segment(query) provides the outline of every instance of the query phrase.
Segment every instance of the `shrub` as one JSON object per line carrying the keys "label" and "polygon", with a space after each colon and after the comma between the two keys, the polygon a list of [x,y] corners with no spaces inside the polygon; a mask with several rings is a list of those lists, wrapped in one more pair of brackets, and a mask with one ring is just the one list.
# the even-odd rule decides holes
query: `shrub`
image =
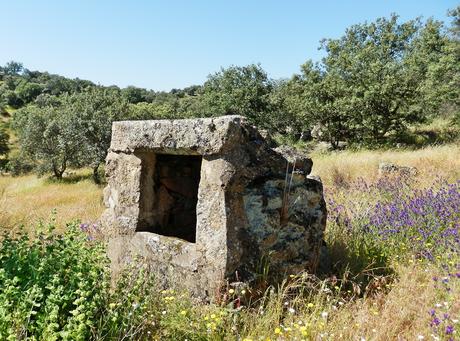
{"label": "shrub", "polygon": [[13,176],[17,176],[31,172],[34,168],[34,164],[33,163],[28,157],[21,153],[17,154],[17,153],[14,154],[9,156],[8,160],[5,166],[6,171],[10,172]]}
{"label": "shrub", "polygon": [[4,234],[0,250],[0,317],[0,340],[12,340],[29,338],[37,340],[87,340],[96,324],[96,318],[105,303],[109,281],[106,256],[100,244],[89,241],[87,235],[81,232],[76,223],[68,224],[65,233],[60,235],[54,233],[54,224],[45,225],[41,223],[32,239],[23,231],[14,236]]}

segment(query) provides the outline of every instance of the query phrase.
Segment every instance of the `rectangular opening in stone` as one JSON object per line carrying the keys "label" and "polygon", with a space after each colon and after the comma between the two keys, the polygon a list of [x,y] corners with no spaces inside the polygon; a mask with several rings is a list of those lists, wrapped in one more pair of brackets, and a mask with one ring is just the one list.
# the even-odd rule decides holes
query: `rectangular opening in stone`
{"label": "rectangular opening in stone", "polygon": [[166,236],[175,237],[194,243],[196,239],[196,210],[202,160],[202,156],[143,153],[141,160],[142,164],[140,197],[140,211],[138,231],[147,231]]}

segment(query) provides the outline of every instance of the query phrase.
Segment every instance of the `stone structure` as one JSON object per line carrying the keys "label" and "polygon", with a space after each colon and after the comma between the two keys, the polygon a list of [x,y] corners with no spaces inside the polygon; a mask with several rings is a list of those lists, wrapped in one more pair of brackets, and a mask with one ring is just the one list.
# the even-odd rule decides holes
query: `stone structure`
{"label": "stone structure", "polygon": [[226,116],[217,118],[149,121],[126,121],[113,123],[112,140],[106,162],[107,186],[104,191],[105,210],[101,221],[109,240],[109,256],[112,261],[112,268],[115,273],[138,254],[158,273],[166,286],[183,285],[198,297],[213,296],[226,280],[250,281],[255,279],[264,259],[269,260],[271,273],[280,277],[305,270],[316,271],[326,220],[326,211],[321,182],[308,178],[312,165],[311,159],[284,149],[271,149],[257,129],[250,125],[241,116]]}

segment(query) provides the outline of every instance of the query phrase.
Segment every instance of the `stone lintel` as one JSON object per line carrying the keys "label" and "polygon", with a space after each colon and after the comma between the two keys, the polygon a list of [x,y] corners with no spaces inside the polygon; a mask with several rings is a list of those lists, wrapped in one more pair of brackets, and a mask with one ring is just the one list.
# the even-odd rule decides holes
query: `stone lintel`
{"label": "stone lintel", "polygon": [[128,153],[138,150],[147,149],[154,152],[167,154],[202,155],[210,155],[222,153],[241,139],[242,124],[246,121],[244,117],[234,115],[215,118],[186,119],[174,120],[130,121],[121,121],[113,123],[110,151],[115,152],[123,152]]}

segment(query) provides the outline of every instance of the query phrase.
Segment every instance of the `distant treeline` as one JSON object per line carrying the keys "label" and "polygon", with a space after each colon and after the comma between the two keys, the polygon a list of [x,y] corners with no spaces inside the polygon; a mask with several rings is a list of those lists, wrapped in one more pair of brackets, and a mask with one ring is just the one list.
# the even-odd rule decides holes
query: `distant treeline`
{"label": "distant treeline", "polygon": [[[301,66],[300,72],[289,79],[272,80],[260,65],[232,66],[210,75],[205,83],[167,92],[159,92],[131,86],[125,88],[100,86],[86,80],[73,79],[38,71],[30,71],[17,62],[11,62],[0,68],[0,111],[5,117],[12,113],[12,120],[7,120],[18,141],[19,150],[11,153],[7,167],[12,173],[20,173],[33,167],[42,172],[51,171],[60,179],[68,166],[91,166],[94,170],[94,179],[98,181],[98,167],[104,160],[110,141],[111,121],[126,119],[162,119],[217,116],[235,114],[246,116],[253,123],[273,133],[297,139],[301,136],[308,138],[313,129],[317,138],[329,142],[335,149],[341,141],[352,145],[365,146],[397,143],[411,125],[424,122],[447,112],[453,124],[460,124],[460,6],[448,12],[453,22],[448,25],[432,19],[424,20],[419,18],[402,23],[396,15],[349,27],[341,38],[321,40],[321,46],[326,56],[319,62],[308,61]],[[6,130],[0,127],[0,154],[6,154],[10,148]]]}

